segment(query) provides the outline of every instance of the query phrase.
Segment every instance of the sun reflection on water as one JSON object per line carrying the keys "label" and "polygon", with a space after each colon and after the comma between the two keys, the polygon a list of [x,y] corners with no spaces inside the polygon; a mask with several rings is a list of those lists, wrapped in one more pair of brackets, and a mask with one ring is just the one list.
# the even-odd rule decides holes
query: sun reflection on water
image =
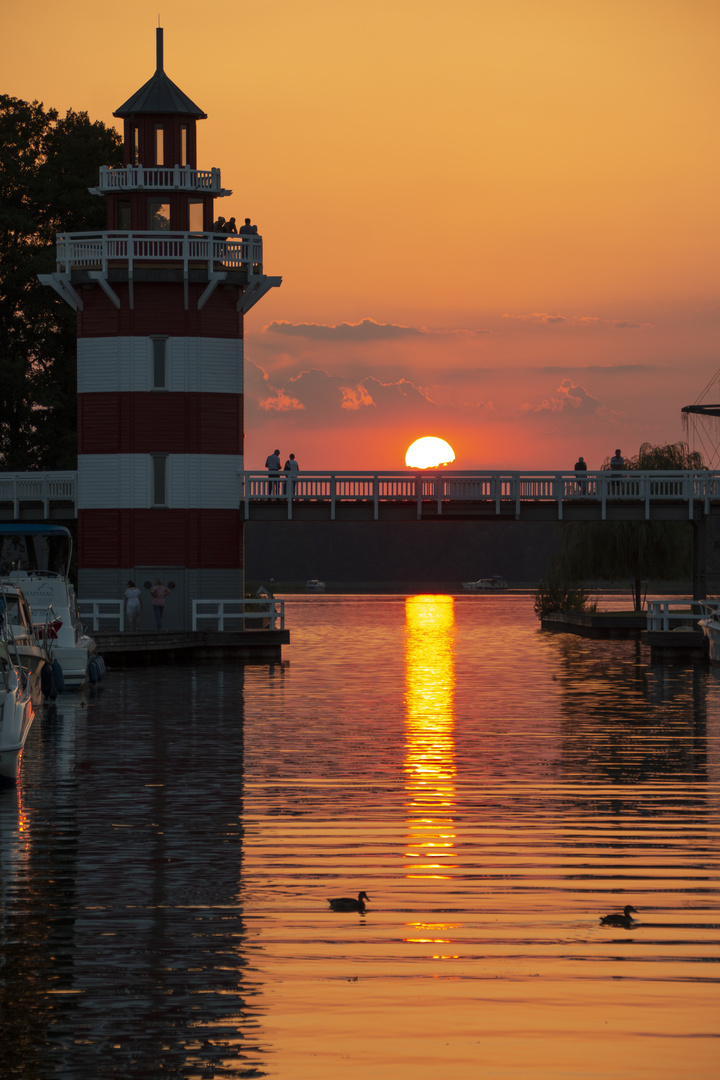
{"label": "sun reflection on water", "polygon": [[406,598],[405,667],[406,749],[404,766],[408,836],[406,854],[406,878],[445,879],[450,877],[456,856],[453,812],[455,803],[454,689],[455,685],[454,656],[455,613],[453,596],[419,595]]}

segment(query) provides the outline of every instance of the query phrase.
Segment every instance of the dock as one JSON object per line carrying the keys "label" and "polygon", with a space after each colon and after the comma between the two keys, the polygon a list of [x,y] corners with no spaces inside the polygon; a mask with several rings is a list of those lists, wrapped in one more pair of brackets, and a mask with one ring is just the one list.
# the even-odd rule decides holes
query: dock
{"label": "dock", "polygon": [[[681,620],[670,630],[671,621],[666,619],[661,628],[649,628],[648,613],[624,612],[551,612],[540,620],[543,629],[576,634],[590,638],[635,640],[651,649],[651,663],[709,663],[707,640],[697,625],[698,614],[688,609],[687,613],[677,613],[675,618]],[[671,601],[655,602],[670,606]],[[689,600],[678,603],[693,604]]]}
{"label": "dock", "polygon": [[258,629],[254,630],[220,631],[214,630],[180,632],[170,631],[120,631],[92,633],[98,649],[109,667],[142,667],[174,664],[231,662],[245,664],[258,664],[277,663],[281,661],[281,648],[290,642],[289,629]]}

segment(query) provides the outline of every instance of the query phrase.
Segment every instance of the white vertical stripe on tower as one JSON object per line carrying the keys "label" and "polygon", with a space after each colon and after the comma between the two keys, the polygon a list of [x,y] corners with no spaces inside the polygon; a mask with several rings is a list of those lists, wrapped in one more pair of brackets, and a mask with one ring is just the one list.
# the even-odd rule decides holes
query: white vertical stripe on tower
{"label": "white vertical stripe on tower", "polygon": [[[237,339],[182,337],[168,337],[165,346],[166,368],[166,391],[197,393],[243,393],[243,340]],[[153,337],[114,337],[82,338],[78,340],[78,392],[145,392],[155,390]]]}
{"label": "white vertical stripe on tower", "polygon": [[162,455],[140,454],[89,454],[78,457],[78,509],[147,508],[154,506],[154,457],[163,457],[166,462],[166,501],[162,504],[172,508],[236,509],[240,505],[243,458],[238,455],[220,455],[176,454]]}

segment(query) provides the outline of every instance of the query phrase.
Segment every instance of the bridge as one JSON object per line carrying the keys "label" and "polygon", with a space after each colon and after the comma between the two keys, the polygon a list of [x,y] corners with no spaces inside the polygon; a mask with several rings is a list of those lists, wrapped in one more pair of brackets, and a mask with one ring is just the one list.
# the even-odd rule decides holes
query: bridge
{"label": "bridge", "polygon": [[[245,520],[359,521],[424,520],[485,520],[492,519],[579,521],[703,521],[714,510],[720,512],[720,470],[630,472],[619,476],[605,470],[578,475],[574,472],[472,471],[302,472],[294,481],[283,473],[275,480],[265,470],[240,472],[238,479],[238,507]],[[47,472],[0,473],[0,520],[65,520],[77,517],[77,472]]]}
{"label": "bridge", "polygon": [[303,472],[294,480],[280,472],[279,479],[271,479],[266,472],[244,472],[242,505],[245,520],[276,520],[282,518],[301,520],[477,520],[490,519],[580,521],[702,521],[714,507],[720,508],[720,470],[631,472],[620,475],[609,472],[509,472],[451,471],[405,472]]}

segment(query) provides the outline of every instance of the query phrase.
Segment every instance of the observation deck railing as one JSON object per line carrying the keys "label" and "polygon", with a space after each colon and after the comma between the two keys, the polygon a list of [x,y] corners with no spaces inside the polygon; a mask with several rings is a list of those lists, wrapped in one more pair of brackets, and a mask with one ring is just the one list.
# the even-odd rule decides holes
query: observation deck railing
{"label": "observation deck railing", "polygon": [[231,194],[222,187],[220,169],[201,170],[187,166],[177,166],[167,167],[159,166],[147,167],[140,165],[128,165],[116,168],[101,166],[99,170],[99,180],[97,188],[90,189],[94,193],[101,194],[142,189],[147,191],[178,190],[193,192],[211,193],[215,195]]}
{"label": "observation deck railing", "polygon": [[111,267],[127,267],[131,275],[136,264],[181,266],[186,273],[191,265],[206,264],[208,271],[244,269],[251,274],[261,274],[263,254],[262,237],[258,235],[242,236],[233,234],[174,232],[163,230],[151,230],[142,232],[114,232],[57,234],[57,273],[68,273],[72,270],[100,270],[105,276]]}
{"label": "observation deck railing", "polygon": [[448,504],[469,503],[491,504],[496,514],[507,513],[508,504],[513,504],[518,517],[522,503],[554,503],[561,521],[565,503],[599,503],[603,520],[608,502],[642,503],[644,507],[644,517],[649,520],[652,503],[687,503],[689,519],[693,517],[695,504],[701,502],[707,514],[711,502],[720,502],[720,471],[693,471],[613,473],[605,471],[577,474],[573,472],[387,472],[303,472],[294,480],[281,471],[277,480],[264,472],[244,472],[243,495],[246,519],[252,502],[269,501],[287,504],[288,517],[292,518],[293,504],[299,501],[329,501],[333,520],[337,504],[344,501],[372,501],[376,520],[381,502],[415,501],[420,519],[424,502],[435,502],[438,516]]}

